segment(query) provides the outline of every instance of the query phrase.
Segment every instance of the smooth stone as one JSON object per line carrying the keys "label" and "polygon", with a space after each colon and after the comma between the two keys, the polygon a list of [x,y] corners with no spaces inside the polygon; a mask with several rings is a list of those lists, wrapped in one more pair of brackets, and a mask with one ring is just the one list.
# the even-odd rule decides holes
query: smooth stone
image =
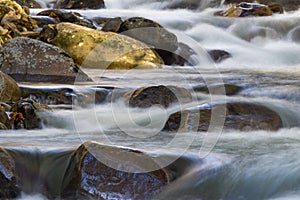
{"label": "smooth stone", "polygon": [[[8,75],[0,71],[0,102],[4,102],[7,103],[18,101],[21,97],[21,91],[15,80]],[[0,51],[1,53],[1,48]],[[0,59],[1,61],[1,57]]]}
{"label": "smooth stone", "polygon": [[63,183],[64,187],[61,195],[63,199],[134,199],[147,199],[161,191],[172,179],[171,174],[166,168],[162,168],[152,157],[142,152],[135,150],[103,145],[96,143],[86,142],[75,151],[70,159],[68,168],[65,174]]}
{"label": "smooth stone", "polygon": [[107,20],[103,26],[101,30],[107,32],[113,32],[117,33],[119,30],[123,22],[123,20],[119,17],[115,17],[117,18],[112,18]]}
{"label": "smooth stone", "polygon": [[74,83],[74,81],[91,81],[91,79],[75,65],[72,59],[66,52],[59,48],[55,46],[33,39],[22,37],[17,37],[4,44],[0,51],[0,64],[1,70],[5,73],[9,75],[19,82],[40,82],[63,83]]}
{"label": "smooth stone", "polygon": [[59,9],[96,9],[105,8],[105,4],[103,0],[57,0],[54,6],[54,8]]}
{"label": "smooth stone", "polygon": [[148,46],[136,40],[126,36],[117,34],[116,33],[100,31],[69,23],[60,23],[56,25],[44,27],[41,33],[42,39],[63,49],[70,54],[76,63],[85,67],[103,69],[121,69],[144,68],[160,68],[162,61]]}
{"label": "smooth stone", "polygon": [[199,122],[198,131],[208,131],[209,126],[211,121],[211,114],[212,108],[217,109],[222,109],[221,106],[225,106],[226,110],[225,122],[223,128],[229,130],[231,129],[245,131],[264,130],[271,131],[275,131],[279,129],[283,126],[281,118],[276,112],[272,110],[267,107],[260,105],[251,103],[231,102],[231,103],[215,105],[211,107],[205,108],[198,110],[200,113],[200,117]]}
{"label": "smooth stone", "polygon": [[[158,86],[143,87],[133,91],[131,91],[125,94],[124,97],[129,100],[129,106],[134,107],[144,108],[148,108],[155,105],[160,105],[166,108],[173,104],[183,104],[188,103],[192,101],[192,97],[190,92],[184,88],[173,86],[166,86],[160,85]],[[188,112],[184,111],[180,111],[174,113],[170,115],[164,126],[163,131],[180,131],[182,132],[187,129],[187,120],[189,116]]]}
{"label": "smooth stone", "polygon": [[121,25],[119,32],[143,42],[149,45],[155,49],[158,49],[173,52],[177,50],[178,46],[177,36],[161,26],[160,24],[152,20],[140,17],[131,17],[133,18],[126,19]]}
{"label": "smooth stone", "polygon": [[193,90],[197,92],[209,93],[221,95],[224,95],[224,91],[225,89],[225,94],[228,96],[234,95],[240,92],[243,88],[241,86],[230,84],[218,84],[216,85],[211,85],[209,90],[208,87],[206,85],[202,85],[193,87]]}
{"label": "smooth stone", "polygon": [[224,50],[214,49],[216,50],[209,50],[208,53],[214,62],[219,63],[231,57],[232,57],[231,54]]}

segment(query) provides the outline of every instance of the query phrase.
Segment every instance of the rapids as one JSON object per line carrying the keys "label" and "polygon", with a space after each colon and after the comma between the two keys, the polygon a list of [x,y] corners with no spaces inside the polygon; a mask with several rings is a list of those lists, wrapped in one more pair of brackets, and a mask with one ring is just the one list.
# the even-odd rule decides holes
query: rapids
{"label": "rapids", "polygon": [[[166,110],[160,107],[153,107],[146,112],[139,109],[130,109],[121,101],[111,101],[112,98],[99,105],[91,104],[82,109],[75,102],[72,109],[54,109],[51,115],[44,116],[46,122],[42,130],[0,131],[0,145],[11,148],[18,157],[25,157],[28,152],[39,154],[40,151],[46,151],[58,169],[64,166],[63,152],[78,146],[83,142],[92,140],[111,145],[130,147],[150,153],[166,164],[172,164],[178,174],[178,178],[152,199],[229,199],[254,199],[277,200],[300,198],[300,161],[299,156],[300,150],[300,10],[269,17],[237,18],[215,17],[213,13],[225,7],[222,0],[188,0],[152,0],[148,1],[132,0],[106,0],[106,10],[76,10],[87,17],[126,17],[139,16],[152,19],[177,34],[179,41],[189,44],[198,54],[196,66],[163,66],[163,69],[150,71],[139,70],[119,71],[84,69],[95,81],[95,85],[118,88],[110,96],[117,96],[121,90],[156,84],[175,85],[191,89],[194,101],[190,104],[172,107]],[[225,131],[213,130],[208,134],[190,131],[185,133],[159,133],[169,114],[178,110],[218,102],[235,102],[253,102],[264,105],[275,110],[283,120],[283,128],[276,132],[260,131]],[[239,94],[231,97],[212,93],[207,95],[192,90],[195,85],[211,85],[224,83],[236,84],[244,88]],[[233,56],[215,65],[203,49],[221,49],[227,51]],[[43,189],[30,185],[24,188],[24,195],[19,199],[45,199],[39,193]],[[194,5],[195,9],[169,9],[179,2],[186,2]],[[49,158],[36,156],[32,163],[49,162]],[[35,184],[39,184],[38,176],[49,172],[46,168],[37,173]],[[71,87],[81,90],[82,84],[75,82]],[[58,148],[63,157],[54,158],[55,152]],[[32,9],[31,14],[37,14],[41,9]],[[24,177],[24,185],[29,185],[25,182],[32,177]],[[44,5],[52,5],[49,0]]]}

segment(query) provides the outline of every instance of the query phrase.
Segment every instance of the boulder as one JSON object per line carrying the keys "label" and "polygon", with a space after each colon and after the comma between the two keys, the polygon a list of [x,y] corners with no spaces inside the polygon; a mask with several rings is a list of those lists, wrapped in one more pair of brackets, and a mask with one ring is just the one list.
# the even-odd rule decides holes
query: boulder
{"label": "boulder", "polygon": [[95,29],[97,29],[97,28],[91,20],[85,18],[81,15],[79,13],[70,11],[53,9],[48,9],[50,10],[44,10],[38,13],[36,17],[33,18],[38,19],[40,18],[37,18],[42,16],[46,17],[49,17],[56,21],[55,22],[51,24],[56,24],[62,22],[68,22]]}
{"label": "boulder", "polygon": [[15,199],[21,194],[21,190],[17,180],[15,162],[8,152],[2,148],[0,148],[0,199]]}
{"label": "boulder", "polygon": [[39,115],[39,112],[41,112],[49,110],[50,108],[44,105],[38,103],[30,99],[23,99],[19,101],[12,105],[10,117],[13,124],[13,128],[16,129],[24,129],[22,128],[29,129],[37,129],[42,128],[42,121]]}
{"label": "boulder", "polygon": [[91,79],[85,74],[75,65],[73,61],[66,52],[59,48],[49,44],[47,44],[38,40],[22,37],[18,37],[11,40],[3,45],[3,48],[0,49],[0,67],[3,72],[13,77],[16,81],[23,82],[40,82],[63,83],[74,83],[75,80],[80,81],[91,81]]}
{"label": "boulder", "polygon": [[121,148],[110,146],[106,146],[96,143],[86,142],[75,151],[70,159],[68,168],[63,179],[62,199],[67,199],[147,199],[161,191],[163,187],[167,185],[172,179],[168,170],[162,167],[150,156],[137,150]]}
{"label": "boulder", "polygon": [[57,0],[54,6],[54,8],[59,9],[96,9],[105,8],[105,4],[103,0]]}
{"label": "boulder", "polygon": [[[142,88],[129,92],[125,94],[125,98],[129,100],[129,106],[134,107],[144,108],[148,108],[154,105],[160,105],[166,108],[173,104],[183,104],[188,103],[192,101],[192,97],[190,92],[186,89],[174,86],[166,86],[160,85],[158,86],[142,87]],[[163,131],[178,131],[178,130],[182,131],[186,129],[186,124],[188,117],[188,112],[184,111],[180,111],[174,113],[170,115],[164,126]]]}
{"label": "boulder", "polygon": [[136,39],[143,42],[147,44],[151,47],[155,49],[169,51],[169,52],[173,52],[177,50],[178,46],[177,36],[164,28],[158,23],[153,21],[152,20],[140,17],[131,17],[133,18],[126,19],[121,25],[119,31],[121,33]]}
{"label": "boulder", "polygon": [[[0,71],[0,102],[11,103],[9,102],[14,102],[19,100],[21,96],[21,91],[15,80],[11,78],[11,77]],[[1,57],[0,59],[1,61]]]}
{"label": "boulder", "polygon": [[148,46],[138,41],[124,35],[121,35],[110,32],[105,32],[96,30],[70,23],[60,23],[56,25],[44,27],[41,33],[41,37],[42,39],[63,49],[70,54],[76,63],[85,67],[107,69],[121,69],[144,68],[160,68],[162,61]]}
{"label": "boulder", "polygon": [[117,18],[111,18],[106,21],[103,26],[101,30],[107,32],[113,32],[117,33],[119,30],[123,22],[123,20],[119,17],[115,17]]}
{"label": "boulder", "polygon": [[212,109],[217,108],[221,106],[225,106],[226,110],[224,129],[232,129],[244,131],[262,130],[275,131],[282,127],[282,121],[280,116],[274,111],[265,106],[249,103],[233,102],[225,105],[223,104],[215,105],[208,107],[202,108],[198,111],[200,111],[200,117],[199,122],[198,131],[207,131],[209,127],[211,120]]}

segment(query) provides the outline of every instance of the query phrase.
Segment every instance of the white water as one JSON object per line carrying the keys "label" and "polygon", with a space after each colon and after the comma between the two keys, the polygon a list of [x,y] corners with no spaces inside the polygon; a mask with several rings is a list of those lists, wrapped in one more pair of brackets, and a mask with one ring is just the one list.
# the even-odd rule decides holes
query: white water
{"label": "white water", "polygon": [[[236,101],[259,102],[277,111],[283,119],[284,128],[276,132],[260,131],[245,132],[235,131],[229,131],[215,134],[217,142],[210,154],[203,161],[198,157],[200,149],[208,135],[193,132],[172,134],[157,134],[170,111],[157,108],[142,113],[139,109],[133,109],[130,113],[134,119],[135,125],[128,118],[128,108],[121,101],[78,110],[55,111],[46,117],[48,121],[43,130],[4,132],[0,134],[1,145],[16,146],[24,146],[44,148],[64,148],[75,147],[88,140],[93,140],[103,143],[132,147],[158,155],[172,154],[177,156],[184,154],[182,159],[186,159],[191,166],[182,169],[184,174],[157,197],[160,199],[300,199],[299,175],[300,171],[298,155],[300,143],[300,21],[300,10],[270,17],[242,18],[243,19],[218,17],[212,15],[221,8],[205,8],[212,3],[216,5],[221,5],[222,1],[187,1],[191,2],[200,2],[197,11],[185,9],[172,10],[167,8],[180,0],[169,0],[165,1],[157,0],[146,1],[136,0],[106,0],[107,9],[78,11],[84,15],[91,17],[99,16],[104,17],[119,17],[126,18],[136,16],[142,16],[158,22],[172,31],[181,33],[192,40],[196,46],[206,49],[222,49],[228,51],[233,57],[218,64],[209,63],[213,69],[207,73],[208,64],[199,65],[196,69],[187,67],[177,69],[165,66],[163,70],[147,72],[141,72],[132,71],[128,73],[113,71],[87,71],[99,84],[116,86],[127,89],[154,84],[168,84],[182,86],[189,88],[206,83],[233,83],[244,87],[237,97],[226,97],[227,101]],[[211,100],[211,96],[197,93],[195,96]],[[106,80],[99,78],[102,74],[111,79]],[[168,145],[176,138],[176,146]],[[45,198],[38,195],[34,198],[41,199]],[[221,100],[218,96],[213,102]],[[25,195],[23,199],[33,198]],[[146,129],[145,125],[154,124]],[[223,80],[219,79],[218,70]],[[40,10],[35,10],[31,13],[36,13]],[[139,132],[144,137],[140,139]],[[196,104],[205,103],[200,101]]]}

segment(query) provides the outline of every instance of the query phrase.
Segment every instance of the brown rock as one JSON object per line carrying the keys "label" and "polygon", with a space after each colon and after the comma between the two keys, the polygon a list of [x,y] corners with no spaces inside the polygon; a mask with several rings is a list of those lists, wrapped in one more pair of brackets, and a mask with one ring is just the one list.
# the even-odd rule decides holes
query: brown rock
{"label": "brown rock", "polygon": [[4,109],[5,108],[0,107],[0,119],[1,127],[0,129],[9,129],[11,128],[10,121],[7,114],[6,113]]}
{"label": "brown rock", "polygon": [[[16,82],[11,77],[0,71],[0,102],[5,102],[7,103],[17,101],[20,99],[21,95],[21,91]],[[0,59],[1,61],[1,57]]]}
{"label": "brown rock", "polygon": [[116,32],[116,34],[119,30],[123,22],[123,20],[119,17],[115,17],[117,18],[112,18],[107,20],[103,26],[101,30],[107,32]]}
{"label": "brown rock", "polygon": [[23,6],[27,6],[29,8],[40,8],[42,7],[37,1],[33,0],[15,0],[19,5]]}
{"label": "brown rock", "polygon": [[[139,151],[108,146],[104,146],[100,144],[87,142],[83,144],[76,150],[71,158],[68,169],[65,175],[63,184],[64,186],[62,194],[62,198],[71,199],[145,199],[150,197],[157,193],[170,182],[171,178],[167,170],[159,166],[150,156]],[[154,171],[149,170],[154,168]]]}

